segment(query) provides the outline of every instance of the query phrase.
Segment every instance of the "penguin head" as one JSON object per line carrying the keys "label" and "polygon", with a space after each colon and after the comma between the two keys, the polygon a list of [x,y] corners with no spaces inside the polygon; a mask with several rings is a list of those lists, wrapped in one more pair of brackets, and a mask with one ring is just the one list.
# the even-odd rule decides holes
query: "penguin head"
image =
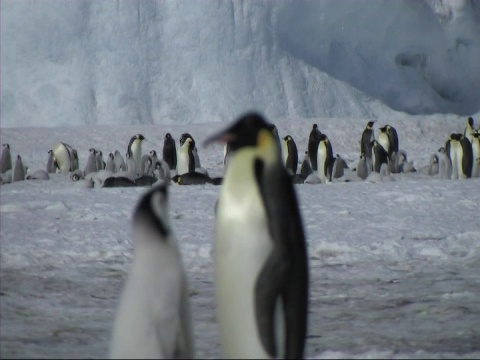
{"label": "penguin head", "polygon": [[3,148],[5,148],[9,150],[10,150],[10,145],[8,143],[4,143],[3,146]]}
{"label": "penguin head", "polygon": [[387,130],[387,126],[389,125],[383,127],[377,128],[383,133],[385,133]]}
{"label": "penguin head", "polygon": [[152,232],[149,230],[157,231],[161,235],[157,238],[164,241],[170,233],[168,215],[168,198],[167,187],[165,184],[161,184],[156,186],[144,196],[139,202],[134,212],[133,221],[134,219],[134,226],[147,232]]}
{"label": "penguin head", "polygon": [[[242,116],[229,127],[226,129],[212,136],[205,141],[205,146],[213,142],[219,142],[228,143],[232,152],[233,152],[246,147],[255,147],[264,148],[271,145],[271,143],[277,144],[272,131],[272,124],[268,123],[259,113],[251,112]],[[276,147],[279,152],[280,150],[277,145],[272,145]]]}
{"label": "penguin head", "polygon": [[172,135],[171,134],[167,132],[165,136],[165,140],[171,140],[172,139]]}
{"label": "penguin head", "polygon": [[445,151],[445,147],[440,147],[438,150],[439,153],[445,154],[446,150]]}
{"label": "penguin head", "polygon": [[109,159],[114,160],[114,156],[113,153],[109,153]]}
{"label": "penguin head", "polygon": [[469,118],[468,116],[467,123],[468,125],[473,128],[474,124],[474,119],[470,116]]}
{"label": "penguin head", "polygon": [[373,125],[374,125],[375,121],[369,121],[367,124],[367,128],[370,129],[372,129]]}
{"label": "penguin head", "polygon": [[48,153],[50,156],[53,156],[53,150],[49,150]]}
{"label": "penguin head", "polygon": [[142,134],[137,134],[133,137],[137,140],[138,140],[142,141],[146,139],[145,138]]}
{"label": "penguin head", "polygon": [[180,138],[180,146],[182,146],[185,142],[189,138],[193,140],[193,137],[188,133],[183,133]]}
{"label": "penguin head", "polygon": [[94,155],[96,154],[96,150],[94,148],[90,148],[89,151],[91,153]]}
{"label": "penguin head", "polygon": [[318,129],[318,125],[315,123],[314,125],[313,123],[312,130],[317,130]]}
{"label": "penguin head", "polygon": [[151,156],[153,157],[157,157],[157,154],[155,150],[151,150],[150,153]]}

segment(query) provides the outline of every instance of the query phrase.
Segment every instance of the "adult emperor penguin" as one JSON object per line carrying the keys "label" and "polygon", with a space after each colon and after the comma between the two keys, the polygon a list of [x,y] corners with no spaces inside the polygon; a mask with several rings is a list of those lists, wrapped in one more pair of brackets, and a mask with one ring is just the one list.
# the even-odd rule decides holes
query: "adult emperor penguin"
{"label": "adult emperor penguin", "polygon": [[318,147],[320,140],[321,132],[318,128],[318,124],[313,124],[312,129],[309,135],[307,150],[310,159],[310,163],[313,171],[317,171],[317,157]]}
{"label": "adult emperor penguin", "polygon": [[451,175],[451,179],[465,179],[471,177],[472,170],[473,164],[473,154],[472,145],[468,139],[461,134],[454,133],[450,135],[445,147],[447,155],[450,161],[452,170]]}
{"label": "adult emperor penguin", "polygon": [[325,134],[320,134],[320,141],[318,145],[317,158],[318,175],[321,181],[324,184],[328,183],[333,179],[331,178],[333,166],[335,159],[333,155],[333,151],[332,146],[328,138]]}
{"label": "adult emperor penguin", "polygon": [[186,173],[195,171],[195,160],[193,152],[194,146],[195,148],[195,143],[192,137],[186,137],[182,142],[181,138],[181,144],[178,150],[177,165],[177,175],[182,175]]}
{"label": "adult emperor penguin", "polygon": [[281,152],[267,122],[258,113],[247,113],[239,118],[233,125],[208,139],[206,144],[216,141],[228,142],[232,150],[216,209],[214,256],[215,292],[222,358],[303,358],[307,329],[308,285],[309,280],[306,244],[301,216],[293,183],[281,160]]}
{"label": "adult emperor penguin", "polygon": [[472,146],[473,162],[472,173],[472,177],[478,178],[480,175],[480,133],[476,131],[473,135],[472,140]]}
{"label": "adult emperor penguin", "polygon": [[[184,133],[181,135],[180,142],[180,146],[182,146],[185,142],[186,140],[190,138],[192,141],[193,147],[192,145],[191,151],[193,155],[194,159],[194,168],[201,168],[201,165],[199,157],[198,152],[195,141],[192,136],[188,133]],[[178,158],[178,153],[177,156],[177,161],[179,161]]]}
{"label": "adult emperor penguin", "polygon": [[177,153],[174,139],[173,138],[170,133],[166,133],[165,138],[164,136],[163,155],[163,159],[168,165],[170,169],[176,169],[177,165]]}
{"label": "adult emperor penguin", "polygon": [[133,214],[134,258],[127,278],[116,314],[109,351],[110,358],[194,358],[194,352],[188,287],[187,280],[176,238],[169,221],[167,185],[160,185],[153,188],[141,198]]}
{"label": "adult emperor penguin", "polygon": [[284,162],[287,169],[293,177],[297,172],[298,164],[298,152],[296,144],[293,138],[289,134],[283,138],[283,149],[282,154],[284,157]]}
{"label": "adult emperor penguin", "polygon": [[61,142],[54,146],[53,151],[55,162],[56,167],[62,172],[65,173],[76,170],[76,165],[78,165],[78,154],[77,157],[77,163],[75,163],[75,159],[76,153],[73,152],[74,149],[69,145],[65,143]]}
{"label": "adult emperor penguin", "polygon": [[382,146],[387,153],[390,158],[393,153],[398,153],[399,147],[398,136],[395,128],[387,124],[386,126],[379,128],[380,132],[378,139],[379,144]]}
{"label": "adult emperor penguin", "polygon": [[49,173],[55,173],[56,171],[55,162],[53,152],[53,150],[49,150],[48,152],[48,156],[46,168],[46,172]]}
{"label": "adult emperor penguin", "polygon": [[474,120],[470,115],[467,120],[466,126],[464,130],[464,137],[468,139],[472,144],[473,141],[473,134],[475,133],[474,124]]}
{"label": "adult emperor penguin", "polygon": [[372,143],[373,165],[373,170],[378,173],[380,173],[381,166],[384,162],[388,167],[388,154],[387,152],[381,144],[377,140],[373,140]]}
{"label": "adult emperor penguin", "polygon": [[375,139],[373,127],[375,121],[369,121],[366,126],[362,134],[360,148],[360,153],[365,155],[364,156],[369,159],[372,159],[372,151],[371,142]]}
{"label": "adult emperor penguin", "polygon": [[1,174],[3,174],[9,170],[12,169],[12,161],[10,149],[10,145],[8,143],[4,143],[2,148],[2,152],[0,160],[1,168]]}
{"label": "adult emperor penguin", "polygon": [[132,160],[134,161],[135,165],[135,175],[138,176],[140,175],[141,160],[142,154],[142,143],[145,139],[145,137],[141,134],[137,134],[133,136],[132,136],[129,142],[127,152]]}

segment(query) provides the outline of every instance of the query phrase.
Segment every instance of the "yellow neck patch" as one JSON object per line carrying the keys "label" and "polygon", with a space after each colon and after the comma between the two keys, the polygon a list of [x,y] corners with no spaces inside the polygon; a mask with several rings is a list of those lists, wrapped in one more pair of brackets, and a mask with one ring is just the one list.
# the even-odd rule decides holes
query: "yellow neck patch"
{"label": "yellow neck patch", "polygon": [[270,147],[273,141],[273,137],[270,131],[266,130],[267,129],[263,129],[259,131],[257,138],[257,144],[258,148],[264,150],[269,147]]}

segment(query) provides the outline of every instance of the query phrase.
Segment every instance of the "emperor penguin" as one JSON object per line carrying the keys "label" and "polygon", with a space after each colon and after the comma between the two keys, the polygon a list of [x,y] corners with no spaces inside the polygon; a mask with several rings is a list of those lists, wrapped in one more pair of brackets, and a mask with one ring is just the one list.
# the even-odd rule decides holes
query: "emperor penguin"
{"label": "emperor penguin", "polygon": [[390,125],[386,125],[386,126],[379,128],[380,132],[378,139],[378,141],[387,153],[390,158],[393,153],[398,153],[399,147],[398,137],[396,129]]}
{"label": "emperor penguin", "polygon": [[332,179],[336,179],[340,178],[344,176],[344,169],[349,169],[348,165],[344,159],[338,154],[337,154],[335,160],[334,158],[334,162],[332,170]]}
{"label": "emperor penguin", "polygon": [[472,144],[473,140],[473,134],[475,133],[474,126],[474,120],[470,115],[467,120],[466,126],[464,130],[464,137],[468,139]]}
{"label": "emperor penguin", "polygon": [[176,237],[169,220],[168,196],[167,187],[163,184],[154,187],[140,198],[133,215],[134,256],[130,270],[124,286],[114,321],[109,351],[109,358],[172,358],[181,359],[194,357],[194,346],[188,284],[186,275]]}
{"label": "emperor penguin", "polygon": [[[181,135],[180,142],[180,146],[182,146],[185,142],[186,140],[190,138],[192,141],[193,146],[191,150],[194,160],[194,168],[201,168],[201,165],[199,157],[198,152],[195,141],[192,136],[188,133],[185,133]],[[177,155],[177,162],[178,160],[178,153]]]}
{"label": "emperor penguin", "polygon": [[167,163],[170,169],[176,169],[177,165],[177,152],[175,142],[171,134],[167,132],[164,138],[163,152],[162,157],[163,155],[163,160]]}
{"label": "emperor penguin", "polygon": [[318,145],[317,156],[317,163],[318,175],[324,185],[331,182],[332,169],[335,159],[333,155],[333,151],[331,143],[328,138],[325,134],[320,134],[320,141]]}
{"label": "emperor penguin", "polygon": [[298,152],[296,144],[292,136],[288,135],[283,138],[283,149],[282,153],[284,162],[287,169],[293,177],[297,172],[298,164]]}
{"label": "emperor penguin", "polygon": [[127,169],[127,167],[124,159],[119,150],[115,150],[114,157],[115,167],[117,172],[120,171],[126,171]]}
{"label": "emperor penguin", "polygon": [[308,177],[309,175],[313,173],[312,164],[311,166],[310,158],[308,154],[308,151],[305,151],[305,154],[302,160],[300,171],[300,176],[304,179]]}
{"label": "emperor penguin", "polygon": [[472,137],[472,150],[473,160],[472,173],[472,177],[478,178],[480,175],[480,134],[479,132],[475,132]]}
{"label": "emperor penguin", "polygon": [[442,147],[438,149],[439,164],[439,171],[438,171],[440,179],[450,179],[451,177],[452,169],[450,160],[448,157],[445,147]]}
{"label": "emperor penguin", "polygon": [[73,153],[73,148],[66,143],[60,142],[54,146],[53,151],[54,161],[57,168],[63,173],[67,173],[75,170],[74,159],[75,155]]}
{"label": "emperor penguin", "polygon": [[132,136],[130,140],[128,145],[127,152],[133,161],[135,165],[135,176],[139,176],[140,172],[142,152],[142,143],[145,139],[145,137],[141,134],[137,134],[133,136]]}
{"label": "emperor penguin", "polygon": [[432,154],[430,158],[429,165],[428,174],[431,176],[437,175],[439,172],[439,158],[438,154]]}
{"label": "emperor penguin", "polygon": [[20,155],[17,155],[17,157],[15,161],[13,169],[12,182],[18,181],[25,180],[25,169]]}
{"label": "emperor penguin", "polygon": [[282,162],[280,148],[267,123],[262,116],[256,113],[246,113],[229,127],[206,140],[206,144],[216,141],[229,143],[232,151],[216,207],[214,259],[215,294],[222,358],[303,358],[307,330],[308,290],[309,280],[306,242],[296,194],[291,178]]}
{"label": "emperor penguin", "polygon": [[360,156],[359,161],[357,165],[357,176],[361,178],[363,180],[367,179],[371,171],[371,166],[368,160],[363,152]]}
{"label": "emperor penguin", "polygon": [[178,150],[177,165],[177,175],[182,175],[186,173],[195,171],[195,160],[193,152],[194,146],[195,148],[195,143],[192,137],[186,137],[182,142],[181,138],[181,144]]}
{"label": "emperor penguin", "polygon": [[96,155],[96,151],[94,148],[90,148],[89,151],[89,153],[84,171],[84,174],[87,175],[98,170],[97,168]]}
{"label": "emperor penguin", "polygon": [[10,145],[8,143],[4,143],[2,148],[2,152],[0,160],[1,168],[1,174],[3,174],[9,170],[12,169],[12,161],[10,149]]}
{"label": "emperor penguin", "polygon": [[472,170],[473,164],[473,154],[472,145],[468,139],[461,134],[454,133],[450,135],[450,136],[446,143],[445,149],[450,162],[452,171],[451,174],[451,179],[465,179],[471,177]]}
{"label": "emperor penguin", "polygon": [[102,151],[98,150],[97,149],[95,154],[96,168],[97,166],[97,171],[105,169],[105,164],[103,160],[103,155]]}
{"label": "emperor penguin", "polygon": [[375,121],[369,121],[366,126],[362,134],[360,148],[360,152],[362,155],[363,153],[366,158],[371,159],[372,157],[372,151],[371,142],[375,139],[373,127]]}
{"label": "emperor penguin", "polygon": [[375,139],[372,143],[373,165],[373,169],[375,172],[380,173],[381,166],[383,163],[387,164],[387,168],[388,166],[388,154],[387,152],[381,144],[376,140]]}
{"label": "emperor penguin", "polygon": [[308,145],[307,149],[310,160],[310,162],[313,171],[317,171],[317,159],[318,147],[320,140],[321,132],[318,128],[318,124],[313,124],[312,129],[309,135]]}
{"label": "emperor penguin", "polygon": [[105,168],[105,170],[110,171],[114,173],[116,172],[116,168],[115,164],[114,157],[113,153],[109,153]]}
{"label": "emperor penguin", "polygon": [[53,150],[49,150],[48,152],[48,156],[46,168],[46,172],[49,173],[55,173],[56,171],[55,162],[53,152]]}

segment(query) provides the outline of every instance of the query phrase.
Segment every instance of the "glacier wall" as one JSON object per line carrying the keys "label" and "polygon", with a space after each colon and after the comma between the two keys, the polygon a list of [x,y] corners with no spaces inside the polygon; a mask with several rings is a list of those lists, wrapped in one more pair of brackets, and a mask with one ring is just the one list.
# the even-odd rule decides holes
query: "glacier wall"
{"label": "glacier wall", "polygon": [[400,112],[414,114],[453,113],[460,115],[474,114],[480,110],[480,4],[478,0],[403,0],[399,1],[379,0],[258,1],[218,0],[199,1],[177,0],[150,1],[116,0],[89,1],[85,0],[1,0],[1,126],[62,126],[92,124],[157,124],[177,122],[197,123],[229,120],[248,109],[258,109],[271,118],[300,117],[378,117]]}

